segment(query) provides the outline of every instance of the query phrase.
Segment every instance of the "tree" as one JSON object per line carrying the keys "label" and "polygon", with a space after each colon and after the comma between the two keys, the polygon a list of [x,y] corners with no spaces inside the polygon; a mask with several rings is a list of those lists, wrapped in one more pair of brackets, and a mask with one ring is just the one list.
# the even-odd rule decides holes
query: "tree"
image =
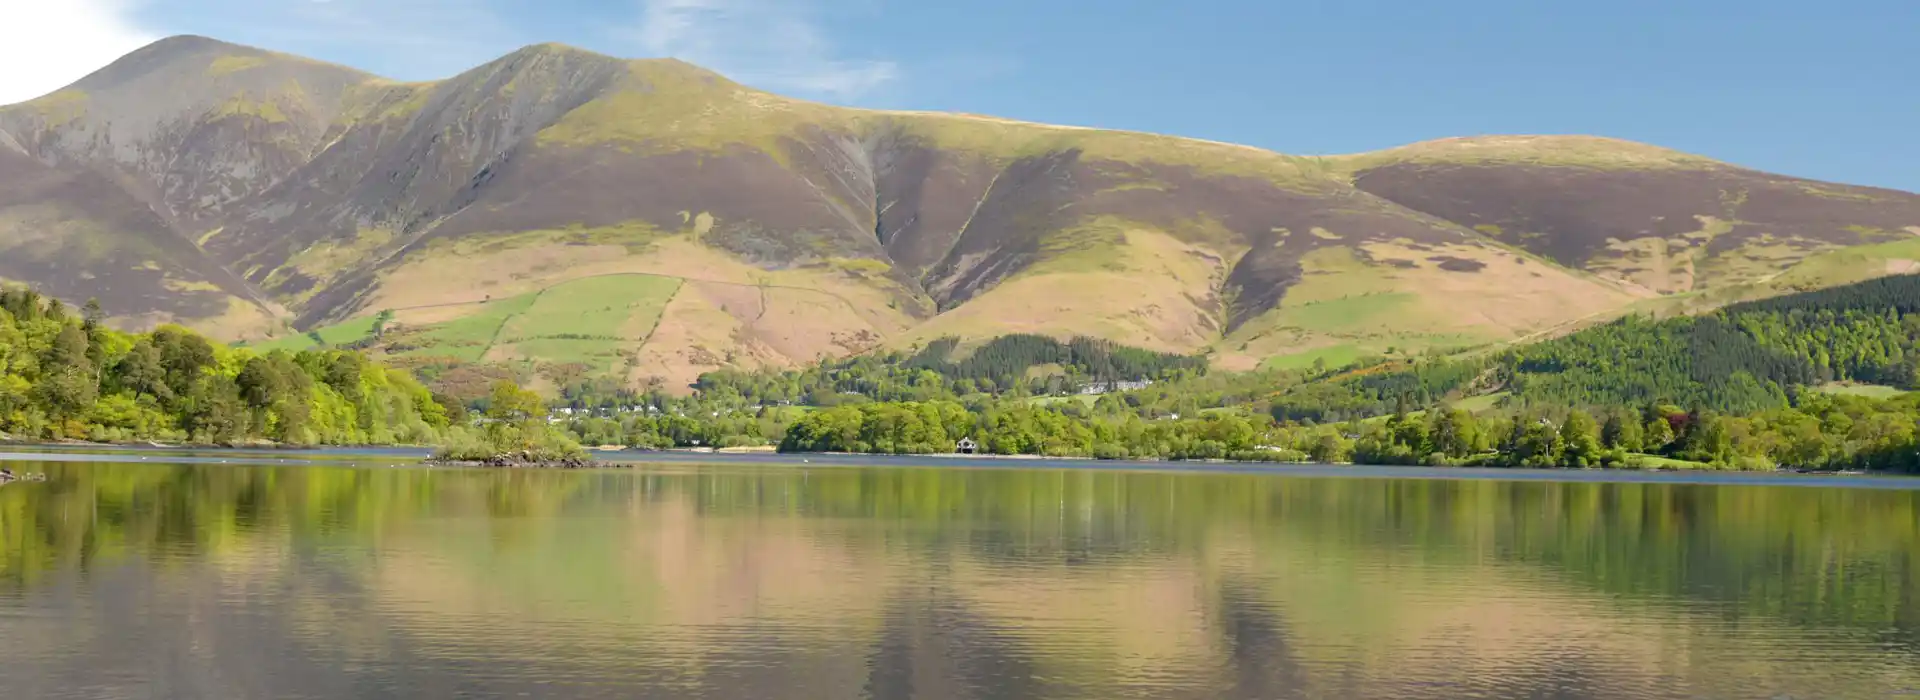
{"label": "tree", "polygon": [[350,402],[359,403],[363,397],[362,379],[367,363],[365,357],[357,352],[348,351],[330,352],[332,357],[326,366],[323,381],[337,391]]}
{"label": "tree", "polygon": [[89,341],[88,335],[78,326],[66,325],[57,333],[44,361],[49,368],[66,368],[70,367],[85,368],[90,372],[88,355]]}
{"label": "tree", "polygon": [[1642,448],[1644,433],[1640,424],[1635,416],[1623,410],[1616,409],[1608,412],[1608,418],[1601,432],[1602,442],[1606,448],[1629,452],[1639,452]]}
{"label": "tree", "polygon": [[1584,411],[1577,410],[1570,412],[1564,424],[1560,427],[1559,436],[1562,447],[1561,463],[1567,466],[1580,467],[1600,466],[1602,459],[1602,452],[1599,427],[1591,416]]}
{"label": "tree", "polygon": [[164,370],[168,387],[174,395],[184,397],[189,393],[203,370],[214,365],[215,355],[212,346],[204,339],[182,328],[175,326],[164,326],[152,332],[151,341],[160,354],[160,365]]}
{"label": "tree", "polygon": [[83,329],[90,334],[100,327],[106,316],[97,298],[89,298],[83,308]]}
{"label": "tree", "polygon": [[175,394],[167,382],[166,371],[162,364],[160,351],[156,348],[151,339],[143,338],[134,343],[130,351],[118,361],[110,373],[112,381],[119,387],[132,391],[137,395],[151,396],[163,403],[172,403]]}
{"label": "tree", "polygon": [[490,393],[486,416],[497,421],[514,422],[526,421],[536,417],[543,417],[546,413],[544,402],[536,393],[522,388],[513,382],[504,379],[494,384]]}
{"label": "tree", "polygon": [[192,411],[188,416],[188,426],[197,440],[218,444],[235,444],[246,438],[253,425],[252,416],[233,381],[220,378],[215,378],[200,383],[191,396]]}
{"label": "tree", "polygon": [[1649,420],[1643,432],[1642,449],[1648,452],[1659,452],[1668,447],[1675,439],[1675,434],[1667,417],[1663,416],[1656,416]]}
{"label": "tree", "polygon": [[1309,452],[1310,458],[1316,462],[1324,464],[1344,463],[1352,459],[1353,445],[1336,433],[1322,433],[1313,443]]}
{"label": "tree", "polygon": [[1510,447],[1506,450],[1508,459],[1518,466],[1537,467],[1559,466],[1563,446],[1561,433],[1552,422],[1542,417],[1537,417],[1515,425]]}
{"label": "tree", "polygon": [[1482,433],[1476,418],[1467,411],[1442,406],[1432,411],[1432,423],[1428,431],[1430,441],[1434,450],[1456,459],[1472,456],[1481,450]]}
{"label": "tree", "polygon": [[[34,386],[38,400],[47,407],[49,415],[57,419],[74,419],[83,415],[98,398],[98,384],[84,363],[77,365],[71,365],[52,368]],[[80,437],[74,434],[65,437]]]}
{"label": "tree", "polygon": [[1677,453],[1681,458],[1715,464],[1730,464],[1733,460],[1732,440],[1725,420],[1716,415],[1703,413],[1695,416],[1693,428],[1681,439]]}
{"label": "tree", "polygon": [[289,392],[291,381],[268,357],[254,357],[249,359],[235,380],[241,396],[247,404],[255,408],[267,408],[284,399]]}

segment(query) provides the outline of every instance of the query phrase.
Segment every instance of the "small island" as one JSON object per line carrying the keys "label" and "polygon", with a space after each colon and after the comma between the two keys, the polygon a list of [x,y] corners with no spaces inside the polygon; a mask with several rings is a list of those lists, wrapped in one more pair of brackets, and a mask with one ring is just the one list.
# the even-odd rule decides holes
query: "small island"
{"label": "small island", "polygon": [[548,422],[544,402],[539,395],[504,380],[495,384],[489,397],[487,410],[476,430],[456,433],[424,463],[431,466],[576,469],[596,466],[586,449],[563,431]]}

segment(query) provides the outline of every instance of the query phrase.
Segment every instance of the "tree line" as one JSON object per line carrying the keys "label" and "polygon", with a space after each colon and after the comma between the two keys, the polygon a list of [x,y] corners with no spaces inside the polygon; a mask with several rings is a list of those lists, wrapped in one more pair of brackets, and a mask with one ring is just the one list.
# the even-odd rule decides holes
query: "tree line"
{"label": "tree line", "polygon": [[[677,398],[650,391],[640,415],[575,420],[576,432],[594,442],[662,446],[776,445],[790,451],[946,453],[963,437],[990,453],[1149,459],[1219,458],[1405,464],[1559,467],[1632,466],[1745,469],[1777,468],[1915,470],[1916,394],[1883,399],[1829,394],[1818,387],[1829,382],[1863,382],[1915,388],[1920,336],[1920,278],[1907,277],[1735,306],[1697,317],[1660,320],[1629,318],[1549,341],[1474,357],[1369,359],[1345,368],[1210,374],[1190,363],[1130,367],[1160,372],[1161,381],[1143,389],[1080,399],[1038,398],[1026,391],[985,392],[977,379],[1033,361],[1063,359],[1068,344],[1054,344],[1058,357],[1022,349],[1049,347],[1028,338],[993,344],[977,376],[950,358],[954,345],[944,341],[911,356],[873,355],[786,373],[719,373],[705,377],[695,397]],[[1454,403],[1485,394],[1506,398],[1471,412]],[[762,392],[780,382],[813,383],[812,390]]]}
{"label": "tree line", "polygon": [[342,350],[258,353],[217,344],[181,327],[168,325],[143,333],[125,333],[106,327],[100,306],[91,300],[78,311],[23,286],[0,289],[0,431],[26,439],[115,441],[148,440],[217,444],[268,441],[290,444],[425,444],[441,440],[462,410],[438,400],[409,374],[379,365],[357,352]]}
{"label": "tree line", "polygon": [[[694,385],[700,393],[724,400],[736,398],[745,404],[829,406],[858,401],[923,401],[958,398],[977,394],[1030,396],[1069,393],[1091,386],[1165,379],[1205,373],[1205,358],[1132,348],[1101,339],[1079,337],[1064,342],[1047,336],[1019,334],[997,337],[961,356],[958,338],[940,338],[913,352],[888,351],[835,360],[826,359],[795,370],[721,370],[702,375]],[[582,392],[567,397],[587,406],[607,404],[607,394]]]}

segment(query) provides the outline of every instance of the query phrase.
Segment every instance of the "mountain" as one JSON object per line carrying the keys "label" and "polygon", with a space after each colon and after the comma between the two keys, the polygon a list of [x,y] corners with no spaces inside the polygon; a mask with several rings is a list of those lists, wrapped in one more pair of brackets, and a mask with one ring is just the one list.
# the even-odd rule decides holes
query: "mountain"
{"label": "mountain", "polygon": [[374,332],[383,351],[683,382],[720,366],[798,365],[822,356],[1017,333],[1102,337],[1157,351],[1206,352],[1226,368],[1509,341],[1641,309],[1678,309],[1901,272],[1920,259],[1920,195],[1770,175],[1651,146],[1593,137],[1490,137],[1444,140],[1354,156],[1293,157],[1248,147],[1156,135],[1031,124],[979,116],[854,110],[773,96],[678,60],[620,60],[559,45],[532,46],[438,83],[399,83],[332,65],[193,36],[161,40],[54,94],[0,110],[0,274],[75,300],[94,295],[125,324],[180,320],[225,337],[294,345]]}

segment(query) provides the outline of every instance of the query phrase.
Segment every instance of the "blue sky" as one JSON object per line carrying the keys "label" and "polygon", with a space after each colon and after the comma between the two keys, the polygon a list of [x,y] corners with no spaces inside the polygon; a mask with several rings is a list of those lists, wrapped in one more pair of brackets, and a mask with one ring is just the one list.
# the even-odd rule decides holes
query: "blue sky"
{"label": "blue sky", "polygon": [[336,61],[404,80],[443,77],[526,44],[555,40],[621,56],[678,56],[773,91],[854,106],[964,111],[1038,121],[1151,131],[1243,143],[1299,154],[1354,152],[1444,136],[1496,133],[1583,133],[1640,140],[1791,175],[1920,190],[1920,0],[1615,0],[1577,3],[1540,0],[1194,0],[1187,2],[1132,0],[59,0],[0,0],[0,15],[19,19],[0,31],[0,66],[32,66],[0,80],[0,101],[14,101],[63,84],[145,40],[172,33],[195,33]]}

